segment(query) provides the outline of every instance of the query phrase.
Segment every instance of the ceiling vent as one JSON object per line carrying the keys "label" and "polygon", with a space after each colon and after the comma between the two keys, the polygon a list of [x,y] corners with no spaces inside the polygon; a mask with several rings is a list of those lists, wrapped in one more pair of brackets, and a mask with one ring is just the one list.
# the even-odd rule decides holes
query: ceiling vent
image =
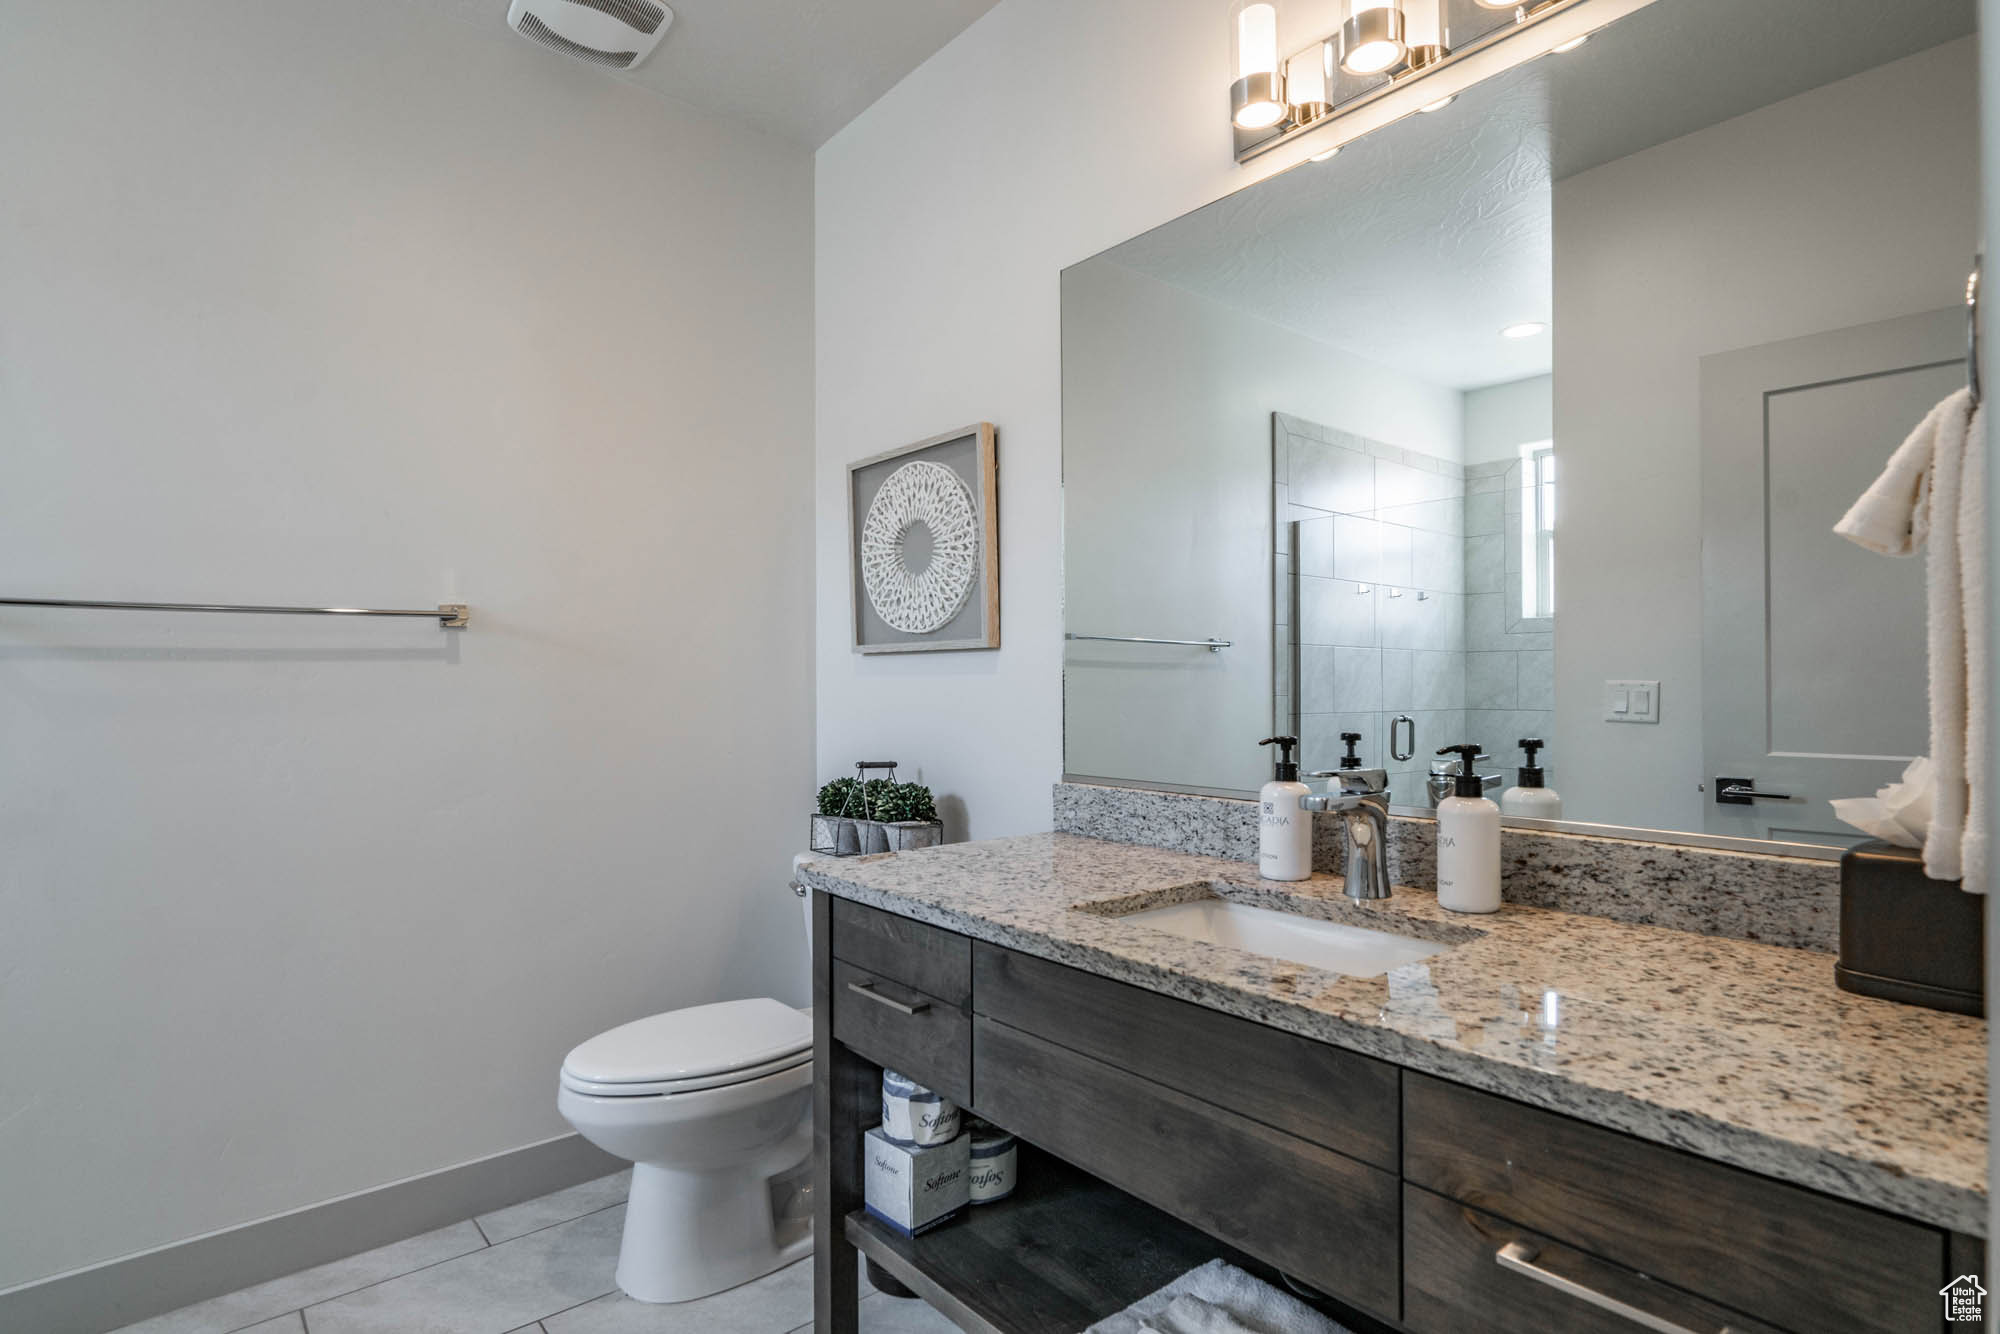
{"label": "ceiling vent", "polygon": [[542,45],[604,68],[629,69],[643,61],[664,35],[674,18],[672,9],[653,0],[512,0],[507,22],[519,34]]}

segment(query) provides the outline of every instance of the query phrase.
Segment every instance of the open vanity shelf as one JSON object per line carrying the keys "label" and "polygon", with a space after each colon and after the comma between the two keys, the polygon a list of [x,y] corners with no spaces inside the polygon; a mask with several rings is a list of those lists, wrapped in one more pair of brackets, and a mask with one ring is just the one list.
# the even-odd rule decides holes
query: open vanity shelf
{"label": "open vanity shelf", "polygon": [[1274,1282],[1276,1272],[1090,1175],[1024,1143],[1020,1147],[1020,1187],[1008,1200],[973,1208],[951,1222],[916,1238],[903,1236],[860,1209],[846,1215],[847,1241],[962,1328],[980,1334],[1045,1334],[1051,1330],[1081,1330],[1137,1301],[1189,1270],[1218,1256]]}

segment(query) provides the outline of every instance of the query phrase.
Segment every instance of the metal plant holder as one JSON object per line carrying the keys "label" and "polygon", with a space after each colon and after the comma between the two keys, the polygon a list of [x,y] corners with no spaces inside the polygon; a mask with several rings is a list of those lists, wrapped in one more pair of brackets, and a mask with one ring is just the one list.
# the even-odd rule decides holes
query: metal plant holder
{"label": "metal plant holder", "polygon": [[873,818],[878,812],[867,810],[866,775],[869,770],[886,770],[889,783],[896,782],[896,761],[856,762],[856,782],[839,815],[813,814],[810,821],[809,849],[816,854],[841,857],[914,850],[943,844],[943,826],[941,820],[890,821]]}

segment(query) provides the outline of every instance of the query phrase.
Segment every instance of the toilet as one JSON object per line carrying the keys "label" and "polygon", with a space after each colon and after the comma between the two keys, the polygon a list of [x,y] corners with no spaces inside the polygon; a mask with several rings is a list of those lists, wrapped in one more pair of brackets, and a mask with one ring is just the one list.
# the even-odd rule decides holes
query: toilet
{"label": "toilet", "polygon": [[557,1109],[586,1140],[634,1164],[616,1279],[623,1292],[642,1302],[686,1302],[748,1281],[811,1253],[808,1182],[811,1142],[812,1025],[809,1015],[772,999],[747,999],[692,1007],[644,1018],[610,1030],[572,1049],[561,1067]]}

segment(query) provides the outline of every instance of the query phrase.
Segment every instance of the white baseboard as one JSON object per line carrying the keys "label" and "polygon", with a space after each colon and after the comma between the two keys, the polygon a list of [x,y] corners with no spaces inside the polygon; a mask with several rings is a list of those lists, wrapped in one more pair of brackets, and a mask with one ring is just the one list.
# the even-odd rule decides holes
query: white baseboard
{"label": "white baseboard", "polygon": [[0,1330],[56,1334],[95,1334],[278,1277],[387,1244],[620,1170],[626,1164],[570,1134],[0,1291]]}

